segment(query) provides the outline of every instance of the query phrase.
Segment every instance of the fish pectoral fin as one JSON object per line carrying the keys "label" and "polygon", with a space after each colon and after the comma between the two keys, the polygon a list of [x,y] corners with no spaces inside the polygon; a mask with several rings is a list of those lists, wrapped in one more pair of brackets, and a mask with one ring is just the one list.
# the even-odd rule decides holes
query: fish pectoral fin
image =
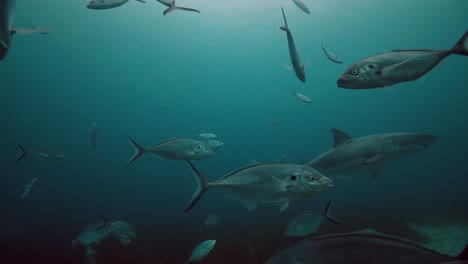
{"label": "fish pectoral fin", "polygon": [[364,162],[365,165],[369,165],[378,163],[378,162],[382,161],[385,156],[383,153],[378,153],[376,154],[375,154],[369,158]]}
{"label": "fish pectoral fin", "polygon": [[283,191],[287,191],[291,186],[291,184],[272,175],[270,175],[272,179],[278,183],[279,183],[280,186],[280,190]]}
{"label": "fish pectoral fin", "polygon": [[251,211],[257,208],[258,206],[258,204],[252,202],[246,201],[242,201],[246,208],[250,211]]}
{"label": "fish pectoral fin", "polygon": [[31,28],[27,29],[23,29],[19,28],[12,29],[12,33],[13,32],[16,34],[44,34],[48,35],[50,34],[46,29],[35,26],[30,22],[30,24],[29,22]]}
{"label": "fish pectoral fin", "polygon": [[278,205],[280,209],[280,212],[282,212],[286,209],[288,208],[290,202],[289,201],[285,201],[287,202],[279,203]]}
{"label": "fish pectoral fin", "polygon": [[414,67],[415,66],[410,63],[415,61],[414,57],[384,68],[378,69],[375,73],[380,76],[387,78],[400,77],[401,73],[401,72],[405,72],[414,68]]}

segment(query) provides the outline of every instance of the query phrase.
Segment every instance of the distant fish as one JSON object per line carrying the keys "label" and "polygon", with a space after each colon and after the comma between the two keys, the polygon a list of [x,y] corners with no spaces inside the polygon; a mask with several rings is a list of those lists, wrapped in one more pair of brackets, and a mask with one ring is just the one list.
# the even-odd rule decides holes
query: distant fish
{"label": "distant fish", "polygon": [[216,240],[206,240],[198,245],[193,251],[191,255],[191,256],[187,262],[184,262],[187,264],[193,262],[198,262],[200,261],[212,250],[216,243]]}
{"label": "distant fish", "polygon": [[[87,5],[86,7],[89,9],[101,10],[104,9],[109,9],[121,6],[129,1],[130,0],[91,0]],[[145,3],[145,1],[143,0],[135,0],[142,3]]]}
{"label": "distant fish", "polygon": [[0,3],[0,61],[5,58],[11,45],[12,38],[16,34],[33,34],[37,33],[44,34],[49,34],[47,30],[40,28],[34,26],[30,23],[31,28],[25,29],[16,28],[15,25],[16,0],[1,0]]}
{"label": "distant fish", "polygon": [[34,189],[38,179],[36,178],[34,178],[29,184],[25,185],[25,189],[23,192],[20,196],[17,202],[17,207],[19,207],[24,201],[26,199],[29,197]]}
{"label": "distant fish", "polygon": [[310,14],[310,10],[309,9],[302,1],[298,0],[292,0],[297,7],[298,7],[304,12],[308,14]]}
{"label": "distant fish", "polygon": [[413,81],[425,75],[440,63],[445,58],[453,54],[468,56],[468,31],[466,31],[456,44],[450,50],[394,50],[390,52],[375,55],[359,61],[353,64],[341,75],[337,81],[337,85],[341,88],[358,89],[364,89],[381,88],[386,87],[403,82]]}
{"label": "distant fish", "polygon": [[216,226],[219,221],[219,217],[214,213],[211,213],[206,219],[204,223],[206,227],[211,228],[215,226]]}
{"label": "distant fish", "polygon": [[94,230],[98,231],[103,228],[110,228],[111,231],[114,236],[118,238],[123,245],[128,245],[133,240],[136,238],[136,235],[134,227],[126,221],[120,220],[110,222],[108,221],[100,214],[99,216],[100,216],[102,223]]}
{"label": "distant fish", "polygon": [[280,26],[280,29],[286,32],[290,57],[292,65],[292,66],[297,77],[300,81],[305,82],[306,78],[305,75],[304,66],[301,61],[300,56],[296,47],[294,41],[292,34],[289,28],[283,8],[281,8],[285,24],[286,25]]}
{"label": "distant fish", "polygon": [[39,158],[53,160],[61,160],[66,158],[66,155],[62,152],[58,150],[50,149],[52,150],[40,151],[29,151],[20,145],[19,144],[20,155],[16,160],[17,162],[22,160],[24,157],[29,156],[37,157]]}
{"label": "distant fish", "polygon": [[313,169],[307,166],[291,164],[256,164],[238,169],[213,182],[208,182],[198,169],[189,161],[187,162],[191,168],[197,182],[197,188],[185,212],[190,211],[193,207],[201,198],[206,191],[213,188],[219,190],[244,203],[249,210],[253,210],[260,204],[269,204],[278,206],[280,211],[284,211],[292,201],[306,199],[325,191],[332,187],[332,181]]}
{"label": "distant fish", "polygon": [[215,134],[211,133],[202,133],[197,136],[200,137],[208,139],[216,138],[217,136]]}
{"label": "distant fish", "polygon": [[224,143],[218,140],[209,140],[207,143],[210,148],[215,152],[216,151],[221,147],[224,146]]}
{"label": "distant fish", "polygon": [[85,247],[88,254],[96,253],[92,247],[98,244],[105,238],[112,233],[111,228],[107,225],[103,225],[103,223],[97,223],[89,225],[81,231],[79,235],[73,240],[71,240],[72,244],[72,251],[73,253],[77,245],[81,245]]}
{"label": "distant fish", "polygon": [[321,49],[325,52],[324,53],[329,60],[336,63],[341,64],[343,63],[341,59],[336,55],[335,54],[330,52],[326,50],[323,44],[323,43],[322,41],[322,45]]}
{"label": "distant fish", "polygon": [[175,0],[156,0],[159,2],[164,5],[168,7],[168,9],[164,10],[163,15],[165,15],[173,11],[177,10],[181,10],[194,12],[201,13],[200,11],[195,9],[183,7],[176,6],[175,4]]}
{"label": "distant fish", "polygon": [[137,143],[132,139],[129,136],[128,139],[135,149],[135,153],[131,159],[129,160],[128,165],[132,164],[135,161],[142,155],[146,153],[150,153],[167,159],[174,160],[198,160],[207,158],[213,155],[214,153],[210,146],[203,142],[197,140],[182,138],[177,138],[168,140],[160,143],[148,149],[144,148]]}
{"label": "distant fish", "polygon": [[100,149],[97,142],[98,131],[97,128],[96,123],[93,123],[93,125],[91,131],[91,143],[94,150],[98,156],[103,156],[103,155],[100,151]]}
{"label": "distant fish", "polygon": [[301,94],[298,93],[293,90],[292,89],[292,94],[300,101],[301,101],[305,103],[312,103],[312,101],[308,96]]}
{"label": "distant fish", "polygon": [[263,123],[274,126],[280,125],[280,120],[268,120]]}
{"label": "distant fish", "polygon": [[289,236],[307,236],[311,234],[316,233],[319,228],[323,222],[324,219],[328,219],[330,221],[335,224],[339,224],[339,222],[331,217],[330,213],[331,201],[329,201],[324,212],[322,213],[313,211],[302,214],[291,221],[288,225],[284,233]]}
{"label": "distant fish", "polygon": [[457,264],[468,263],[468,245],[459,256],[453,257],[439,253],[421,246],[411,241],[398,237],[380,233],[372,229],[367,229],[356,232],[329,234],[306,239],[292,246],[273,255],[265,264],[284,264],[293,259],[303,264],[327,264],[331,263],[350,264],[371,264],[375,263],[384,264],[394,264],[398,263],[411,264],[427,264],[431,263],[435,264],[450,263]]}

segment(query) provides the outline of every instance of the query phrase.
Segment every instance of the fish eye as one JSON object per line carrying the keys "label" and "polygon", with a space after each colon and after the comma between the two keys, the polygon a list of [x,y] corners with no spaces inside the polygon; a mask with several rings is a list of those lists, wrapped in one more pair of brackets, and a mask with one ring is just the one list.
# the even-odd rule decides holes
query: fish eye
{"label": "fish eye", "polygon": [[291,175],[290,179],[292,180],[290,181],[294,181],[298,178],[297,177],[296,175]]}
{"label": "fish eye", "polygon": [[375,67],[374,66],[373,64],[369,64],[368,67],[369,68],[371,69]]}
{"label": "fish eye", "polygon": [[310,176],[309,180],[312,182],[316,180],[318,178],[315,176]]}
{"label": "fish eye", "polygon": [[356,70],[354,70],[350,73],[353,75],[358,75],[358,71]]}

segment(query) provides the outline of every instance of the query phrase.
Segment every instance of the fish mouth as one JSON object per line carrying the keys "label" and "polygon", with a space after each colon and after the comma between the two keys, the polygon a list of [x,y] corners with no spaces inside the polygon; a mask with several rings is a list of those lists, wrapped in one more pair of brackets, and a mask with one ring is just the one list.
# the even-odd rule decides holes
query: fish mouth
{"label": "fish mouth", "polygon": [[343,78],[339,78],[337,81],[337,86],[340,88],[348,88],[344,86],[346,86],[346,82]]}

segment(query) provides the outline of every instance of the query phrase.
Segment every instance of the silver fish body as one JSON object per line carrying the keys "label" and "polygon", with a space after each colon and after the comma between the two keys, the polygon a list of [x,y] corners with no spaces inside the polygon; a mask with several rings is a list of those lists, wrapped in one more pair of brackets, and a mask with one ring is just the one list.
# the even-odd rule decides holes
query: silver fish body
{"label": "silver fish body", "polygon": [[298,7],[304,12],[308,14],[310,14],[310,10],[309,9],[306,5],[305,3],[300,0],[292,0],[294,4]]}
{"label": "silver fish body", "polygon": [[453,54],[468,56],[468,49],[467,45],[468,37],[468,30],[455,45],[452,49],[446,50],[397,50],[372,56],[352,64],[341,76],[337,81],[338,87],[352,89],[364,89],[381,88],[386,87],[403,82],[413,81],[425,75],[440,63],[446,57]]}
{"label": "silver fish body", "polygon": [[[105,9],[109,9],[118,7],[123,5],[129,1],[130,0],[91,0],[87,5],[86,7],[89,9],[101,10]],[[145,3],[145,1],[143,0],[136,0],[142,3]]]}
{"label": "silver fish body", "polygon": [[293,69],[298,79],[303,82],[306,80],[304,68],[305,68],[301,61],[299,53],[297,49],[291,32],[289,28],[283,8],[281,8],[285,24],[286,25],[280,26],[280,29],[286,32],[287,39],[288,43],[288,47],[291,61]]}
{"label": "silver fish body", "polygon": [[326,56],[329,60],[336,63],[340,64],[344,63],[342,61],[337,55],[326,50],[323,44],[323,42],[322,41],[322,46],[321,48]]}
{"label": "silver fish body", "polygon": [[206,240],[198,245],[193,251],[190,258],[187,263],[196,262],[200,261],[212,250],[216,243],[216,240]]}

